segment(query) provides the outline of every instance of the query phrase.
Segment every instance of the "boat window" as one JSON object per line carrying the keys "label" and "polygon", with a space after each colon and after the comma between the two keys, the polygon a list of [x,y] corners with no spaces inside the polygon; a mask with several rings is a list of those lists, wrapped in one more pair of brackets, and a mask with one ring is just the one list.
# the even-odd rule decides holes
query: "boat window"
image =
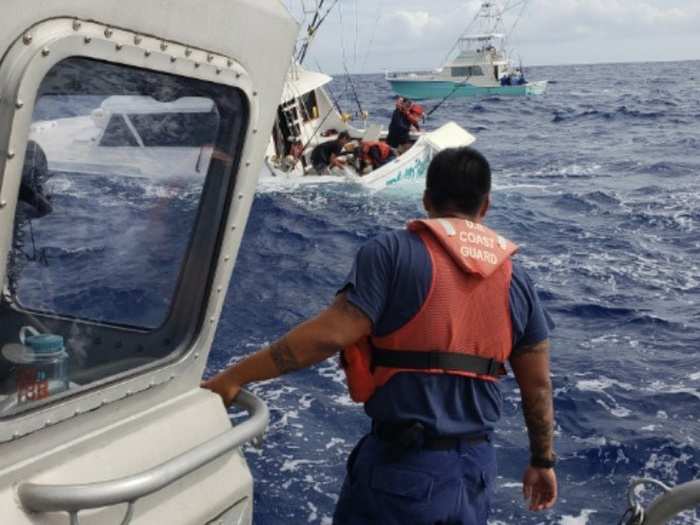
{"label": "boat window", "polygon": [[0,306],[0,418],[76,392],[89,385],[148,368],[178,357],[197,333],[210,286],[221,230],[248,120],[247,98],[234,87],[90,59],[73,57],[54,65],[39,87],[25,157],[6,281]]}
{"label": "boat window", "polygon": [[219,118],[217,112],[183,112],[179,113],[129,114],[128,119],[133,124],[145,147],[200,147],[214,143],[217,131]]}
{"label": "boat window", "polygon": [[124,115],[112,115],[100,140],[99,147],[138,147],[139,145],[133,133],[124,119]]}
{"label": "boat window", "polygon": [[454,77],[462,77],[483,76],[483,72],[481,66],[462,66],[458,67],[451,67],[451,75]]}
{"label": "boat window", "polygon": [[300,103],[303,110],[304,122],[310,121],[319,117],[319,112],[316,95],[314,91],[310,91],[300,97]]}

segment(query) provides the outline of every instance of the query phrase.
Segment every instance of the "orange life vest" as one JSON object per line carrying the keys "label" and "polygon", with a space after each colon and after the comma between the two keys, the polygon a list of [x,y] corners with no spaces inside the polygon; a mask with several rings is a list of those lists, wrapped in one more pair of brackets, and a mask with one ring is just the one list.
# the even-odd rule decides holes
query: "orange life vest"
{"label": "orange life vest", "polygon": [[362,159],[366,162],[371,162],[372,160],[369,154],[371,148],[376,147],[378,148],[381,160],[384,161],[389,158],[392,153],[392,149],[387,143],[380,141],[367,141],[362,143]]}
{"label": "orange life vest", "polygon": [[411,103],[410,107],[406,114],[409,120],[412,124],[417,125],[423,117],[424,111],[423,107],[416,103]]}
{"label": "orange life vest", "polygon": [[504,364],[512,350],[512,329],[509,305],[509,290],[512,271],[510,256],[517,250],[517,246],[483,225],[462,219],[447,218],[415,220],[408,224],[408,229],[417,233],[426,247],[432,263],[432,282],[425,301],[415,316],[408,323],[386,336],[365,338],[343,350],[341,358],[352,400],[365,402],[396,373],[405,371],[436,374],[446,373],[493,381],[505,374]]}

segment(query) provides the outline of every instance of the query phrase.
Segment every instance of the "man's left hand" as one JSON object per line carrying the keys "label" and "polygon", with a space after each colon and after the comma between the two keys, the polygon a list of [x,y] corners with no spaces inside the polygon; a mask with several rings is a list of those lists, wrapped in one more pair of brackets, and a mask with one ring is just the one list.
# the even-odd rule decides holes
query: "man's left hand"
{"label": "man's left hand", "polygon": [[553,506],[557,498],[557,481],[554,469],[546,469],[529,466],[526,470],[523,477],[523,494],[525,499],[529,501],[529,509],[532,511],[537,511],[549,509]]}

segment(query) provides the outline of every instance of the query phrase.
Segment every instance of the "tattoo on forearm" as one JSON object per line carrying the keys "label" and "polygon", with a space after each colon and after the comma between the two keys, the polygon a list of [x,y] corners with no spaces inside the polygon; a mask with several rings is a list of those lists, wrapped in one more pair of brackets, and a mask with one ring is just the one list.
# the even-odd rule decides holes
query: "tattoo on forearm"
{"label": "tattoo on forearm", "polygon": [[530,442],[531,453],[536,456],[546,456],[550,455],[552,451],[553,435],[553,411],[551,391],[551,387],[538,390],[536,394],[529,396],[523,398],[523,410],[529,436]]}
{"label": "tattoo on forearm", "polygon": [[281,374],[283,374],[300,369],[302,366],[292,352],[290,348],[284,339],[280,339],[270,345],[270,354],[273,361]]}

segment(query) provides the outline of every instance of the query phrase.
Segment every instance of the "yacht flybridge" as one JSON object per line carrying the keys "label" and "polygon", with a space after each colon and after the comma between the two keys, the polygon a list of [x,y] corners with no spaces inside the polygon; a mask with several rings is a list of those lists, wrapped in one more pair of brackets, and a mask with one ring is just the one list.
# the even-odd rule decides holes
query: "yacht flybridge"
{"label": "yacht flybridge", "polygon": [[248,393],[237,400],[249,417],[233,427],[219,398],[199,386],[255,190],[297,34],[298,26],[279,1],[211,0],[203,10],[187,0],[165,0],[157,2],[97,0],[4,0],[0,5],[0,277],[0,518],[2,525],[47,524],[162,524],[251,523],[252,477],[238,448],[264,431],[268,415],[264,404]]}

